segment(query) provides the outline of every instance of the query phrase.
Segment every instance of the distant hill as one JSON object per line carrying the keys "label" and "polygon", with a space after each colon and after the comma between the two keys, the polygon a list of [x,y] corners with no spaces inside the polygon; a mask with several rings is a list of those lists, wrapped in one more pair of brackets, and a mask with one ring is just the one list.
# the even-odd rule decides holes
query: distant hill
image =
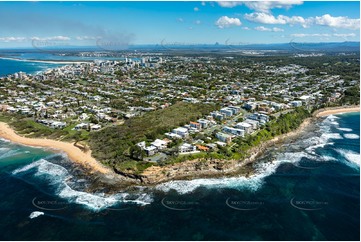
{"label": "distant hill", "polygon": [[152,49],[177,50],[207,50],[230,51],[245,51],[249,50],[268,51],[285,51],[289,52],[310,51],[330,51],[335,52],[346,51],[346,52],[350,51],[354,52],[360,50],[360,42],[330,42],[312,43],[290,42],[289,43],[269,44],[247,44],[243,45],[221,44],[208,45],[204,44],[194,45],[164,45],[132,46],[132,48],[147,48]]}
{"label": "distant hill", "polygon": [[[165,43],[146,45],[129,45],[127,49],[113,52],[140,51],[152,51],[161,52],[178,51],[185,52],[189,51],[210,52],[230,52],[253,51],[269,51],[298,52],[310,52],[314,51],[319,52],[360,52],[360,42],[330,42],[310,43],[294,42],[292,41],[288,43],[268,44],[245,44],[241,45],[225,44],[196,44],[192,45],[170,44]],[[99,51],[103,52],[112,51],[96,46],[68,46],[66,47],[58,47],[48,48],[45,50],[50,50],[56,52],[77,52],[86,51],[93,52]],[[0,53],[13,52],[11,53],[41,52],[41,50],[30,48],[19,48],[15,49],[0,49]]]}

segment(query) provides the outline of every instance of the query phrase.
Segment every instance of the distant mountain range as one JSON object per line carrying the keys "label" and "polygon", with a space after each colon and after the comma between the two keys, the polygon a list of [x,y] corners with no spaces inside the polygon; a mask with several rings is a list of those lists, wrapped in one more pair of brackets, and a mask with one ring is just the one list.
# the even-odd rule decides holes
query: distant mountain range
{"label": "distant mountain range", "polygon": [[[289,43],[267,44],[244,44],[240,45],[226,44],[221,44],[217,43],[213,44],[190,44],[186,45],[178,44],[169,44],[163,43],[159,44],[139,45],[130,45],[125,49],[118,50],[120,51],[134,50],[145,51],[155,51],[159,52],[176,51],[194,51],[196,50],[202,52],[202,51],[223,52],[252,51],[272,51],[295,52],[310,52],[314,51],[323,52],[356,52],[360,51],[360,42],[328,42],[312,43],[290,42]],[[65,47],[58,47],[46,48],[46,50],[51,50],[59,52],[87,51],[116,51],[114,50],[109,50],[96,46],[67,46]],[[37,52],[42,50],[32,48],[18,48],[14,49],[0,49],[0,52]]]}

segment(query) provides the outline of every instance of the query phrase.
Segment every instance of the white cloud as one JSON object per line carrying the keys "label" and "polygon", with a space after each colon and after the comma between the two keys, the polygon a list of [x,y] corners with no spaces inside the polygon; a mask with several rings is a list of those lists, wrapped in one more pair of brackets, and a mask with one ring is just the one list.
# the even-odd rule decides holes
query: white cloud
{"label": "white cloud", "polygon": [[269,28],[267,28],[263,26],[258,26],[254,28],[255,30],[260,31],[271,31],[271,29]]}
{"label": "white cloud", "polygon": [[254,29],[258,31],[261,31],[266,32],[264,31],[273,32],[283,32],[284,30],[285,29],[277,28],[278,27],[271,28],[267,28],[263,26],[258,26],[254,28]]}
{"label": "white cloud", "polygon": [[25,37],[0,37],[0,41],[3,42],[16,42],[33,41],[31,40],[40,41],[67,41],[71,39],[70,37],[65,36],[61,36],[43,37],[38,37],[34,36],[36,37],[29,37],[31,38]]}
{"label": "white cloud", "polygon": [[358,29],[360,26],[360,19],[351,19],[344,16],[334,17],[328,14],[322,16],[310,17],[306,19],[300,16],[292,16],[290,17],[282,15],[274,16],[272,14],[260,12],[256,12],[252,13],[243,15],[248,21],[265,24],[285,24],[294,25],[298,24],[305,28],[314,25],[328,26],[329,27],[337,28]]}
{"label": "white cloud", "polygon": [[245,14],[244,18],[252,22],[267,24],[286,24],[286,21],[278,16],[277,18],[270,14],[264,13],[260,13],[256,12],[256,13]]}
{"label": "white cloud", "polygon": [[85,40],[96,40],[100,38],[101,37],[87,36],[78,36],[76,37],[75,38],[75,39],[80,41]]}
{"label": "white cloud", "polygon": [[250,30],[250,28],[248,27],[242,27],[243,30]]}
{"label": "white cloud", "polygon": [[70,40],[70,37],[64,36],[54,36],[52,37],[48,37],[47,40],[51,40],[62,41],[66,41]]}
{"label": "white cloud", "polygon": [[332,36],[345,38],[350,37],[356,37],[356,34],[354,33],[340,34],[334,33],[336,34],[332,34],[334,35]]}
{"label": "white cloud", "polygon": [[194,7],[194,11],[197,11],[195,12],[199,11],[199,8],[198,7]]}
{"label": "white cloud", "polygon": [[41,41],[67,41],[71,39],[70,37],[64,36],[54,36],[52,37],[33,37],[29,38],[32,40]]}
{"label": "white cloud", "polygon": [[303,4],[303,1],[295,0],[285,0],[281,1],[255,1],[245,2],[245,5],[249,8],[256,11],[261,12],[269,12],[271,9],[276,8],[283,8],[288,9],[292,7],[292,5],[299,5]]}
{"label": "white cloud", "polygon": [[291,37],[296,37],[300,38],[307,37],[329,37],[332,35],[328,34],[317,34],[319,33],[314,34],[298,33],[294,34],[291,34]]}
{"label": "white cloud", "polygon": [[0,41],[3,42],[22,42],[27,40],[27,38],[23,37],[0,37]]}
{"label": "white cloud", "polygon": [[202,6],[205,6],[206,4],[203,0],[201,3]]}
{"label": "white cloud", "polygon": [[294,16],[290,17],[282,15],[279,15],[276,17],[271,14],[266,13],[254,12],[256,13],[245,14],[244,18],[248,20],[248,21],[265,24],[291,24],[289,25],[299,24],[303,26],[303,27],[307,27],[308,26],[310,21],[300,16]]}
{"label": "white cloud", "polygon": [[284,30],[285,29],[275,27],[271,29],[273,30],[271,31],[276,32],[283,32]]}
{"label": "white cloud", "polygon": [[233,26],[240,26],[242,24],[240,20],[237,18],[231,18],[227,16],[223,16],[219,18],[215,23],[218,27],[222,29],[223,28],[227,28]]}
{"label": "white cloud", "polygon": [[299,5],[303,4],[303,1],[297,0],[283,0],[279,1],[248,1],[244,2],[240,1],[220,1],[219,0],[218,5],[222,7],[231,8],[245,4],[244,5],[253,10],[255,10],[259,12],[269,12],[271,9],[276,8],[283,8],[288,9],[294,5]]}
{"label": "white cloud", "polygon": [[354,33],[348,33],[344,34],[336,33],[332,34],[322,33],[316,33],[312,34],[304,33],[297,33],[295,34],[291,34],[291,37],[296,37],[300,38],[309,37],[333,37],[331,36],[338,37],[346,38],[349,37],[354,37],[357,35]]}
{"label": "white cloud", "polygon": [[361,28],[360,27],[360,19],[351,19],[345,16],[334,17],[329,14],[325,14],[325,15],[318,17],[320,16],[315,16],[317,17],[313,18],[315,24],[320,25],[338,28],[357,29]]}
{"label": "white cloud", "polygon": [[195,23],[196,24],[198,25],[202,23],[201,22],[200,20],[196,20]]}
{"label": "white cloud", "polygon": [[180,22],[184,22],[184,19],[182,18],[178,18],[177,21]]}
{"label": "white cloud", "polygon": [[219,6],[229,8],[231,8],[242,5],[244,3],[240,1],[219,1],[217,2]]}

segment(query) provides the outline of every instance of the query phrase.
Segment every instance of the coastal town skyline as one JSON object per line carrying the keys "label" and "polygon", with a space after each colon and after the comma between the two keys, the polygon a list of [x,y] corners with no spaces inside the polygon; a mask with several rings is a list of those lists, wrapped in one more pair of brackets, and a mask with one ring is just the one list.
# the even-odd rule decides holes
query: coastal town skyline
{"label": "coastal town skyline", "polygon": [[0,26],[2,30],[0,37],[0,48],[12,48],[31,47],[35,44],[49,45],[46,47],[95,46],[101,40],[126,46],[137,45],[177,45],[214,44],[228,45],[269,44],[295,42],[333,42],[360,41],[359,29],[360,25],[359,2],[313,2],[294,0],[293,1],[253,2],[168,2],[110,2],[105,5],[95,2],[0,2]]}

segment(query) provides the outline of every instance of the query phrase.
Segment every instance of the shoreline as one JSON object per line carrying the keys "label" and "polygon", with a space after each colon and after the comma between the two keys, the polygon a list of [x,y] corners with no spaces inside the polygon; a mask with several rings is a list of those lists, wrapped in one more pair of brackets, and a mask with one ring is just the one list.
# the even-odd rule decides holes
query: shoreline
{"label": "shoreline", "polygon": [[84,152],[78,147],[71,143],[43,138],[29,138],[18,135],[7,123],[0,122],[0,137],[18,144],[36,147],[47,148],[56,151],[65,152],[71,161],[76,163],[85,168],[89,169],[91,173],[98,172],[102,174],[117,174],[124,178],[129,178],[134,181],[134,185],[141,183],[148,185],[154,185],[172,180],[186,180],[198,178],[229,176],[233,174],[237,174],[249,164],[253,162],[268,148],[281,142],[288,138],[293,138],[300,134],[312,123],[317,119],[330,115],[339,113],[356,112],[360,112],[359,106],[353,106],[351,107],[338,107],[321,109],[314,112],[311,117],[305,119],[297,129],[285,134],[277,136],[257,146],[250,149],[248,158],[241,160],[217,160],[213,159],[205,161],[195,160],[188,160],[183,162],[165,166],[152,166],[143,171],[143,173],[138,175],[124,173],[120,171],[113,170],[105,166],[91,156],[91,150]]}
{"label": "shoreline", "polygon": [[79,148],[73,145],[75,143],[70,143],[54,140],[42,138],[29,138],[18,135],[7,123],[0,122],[0,137],[6,140],[19,144],[27,146],[46,148],[59,152],[59,151],[64,152],[67,154],[70,160],[84,167],[89,169],[91,173],[98,172],[102,174],[109,174],[114,172],[110,168],[106,167],[99,162],[91,156],[91,151],[84,152]]}
{"label": "shoreline", "polygon": [[249,176],[252,172],[248,165],[251,164],[270,147],[278,144],[286,139],[294,138],[301,134],[306,128],[316,120],[316,116],[312,116],[305,119],[297,129],[285,134],[280,135],[275,137],[270,140],[266,141],[258,146],[254,147],[249,150],[249,156],[242,160],[218,160],[214,159],[203,161],[198,159],[194,160],[189,160],[163,167],[156,166],[152,166],[146,169],[139,177],[147,185],[155,185],[174,180],[186,180],[206,178],[210,178],[229,177],[235,175],[240,175]]}
{"label": "shoreline", "polygon": [[9,60],[25,62],[45,63],[54,64],[62,64],[66,65],[71,64],[76,64],[87,63],[92,62],[92,60],[86,61],[65,61],[47,60],[40,60],[24,59],[9,57],[0,57],[0,59]]}
{"label": "shoreline", "polygon": [[334,114],[338,114],[356,112],[360,112],[360,106],[340,106],[336,107],[332,107],[316,110],[313,115],[316,117],[323,117],[328,116]]}
{"label": "shoreline", "polygon": [[[311,114],[311,117],[305,119],[297,129],[275,137],[249,150],[249,156],[242,160],[210,160],[203,162],[197,159],[195,160],[188,160],[184,162],[162,167],[156,166],[152,166],[146,169],[139,177],[142,182],[147,181],[148,185],[154,185],[175,180],[186,180],[202,178],[206,178],[227,177],[238,174],[248,176],[251,171],[247,169],[247,165],[252,163],[269,148],[282,142],[286,139],[292,139],[301,134],[308,127],[318,119],[329,115],[352,112],[360,112],[360,106],[348,106],[346,107],[336,107],[317,110]],[[199,169],[200,164],[205,170]]]}

